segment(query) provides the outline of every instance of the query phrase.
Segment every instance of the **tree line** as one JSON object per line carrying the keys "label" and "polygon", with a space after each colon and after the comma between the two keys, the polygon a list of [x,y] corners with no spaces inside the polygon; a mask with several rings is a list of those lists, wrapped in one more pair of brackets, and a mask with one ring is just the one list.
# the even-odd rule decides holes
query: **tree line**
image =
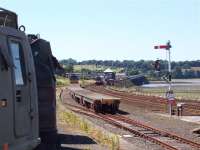
{"label": "tree line", "polygon": [[[148,77],[153,78],[158,77],[158,73],[154,73],[156,72],[154,66],[155,61],[151,60],[141,60],[137,61],[131,60],[125,60],[121,61],[117,60],[91,60],[77,61],[71,58],[67,59],[65,59],[60,61],[60,63],[64,65],[66,70],[67,68],[69,73],[70,69],[73,69],[74,64],[75,65],[96,65],[96,67],[103,66],[113,68],[122,68],[124,69],[120,72],[125,72],[129,75],[133,75],[142,74],[146,75]],[[172,73],[173,78],[200,78],[200,67],[200,60],[196,60],[192,61],[174,61],[171,63]],[[160,67],[159,76],[163,76],[167,74],[168,64],[169,63],[165,60],[160,60]]]}

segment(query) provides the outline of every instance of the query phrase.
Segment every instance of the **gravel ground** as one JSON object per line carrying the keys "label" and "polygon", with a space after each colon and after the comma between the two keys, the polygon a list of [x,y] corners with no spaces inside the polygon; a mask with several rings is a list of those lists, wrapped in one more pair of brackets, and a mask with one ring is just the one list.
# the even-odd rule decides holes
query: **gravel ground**
{"label": "gravel ground", "polygon": [[[109,132],[111,132],[120,135],[120,150],[161,150],[160,146],[158,146],[147,141],[141,138],[131,134],[130,133],[123,130],[121,130],[101,120],[100,120],[86,116],[82,116],[94,124],[98,126],[98,128],[100,128]],[[68,91],[66,90],[65,89],[63,96],[63,103],[69,103],[74,105],[78,105],[79,106],[69,95]],[[126,138],[123,136],[132,136],[130,137],[126,137]],[[79,115],[81,116],[83,115]]]}
{"label": "gravel ground", "polygon": [[[129,103],[123,103],[123,101],[120,105],[120,110],[122,110],[123,114],[126,114],[126,116],[145,123],[154,127],[168,131],[178,134],[178,135],[189,139],[198,142],[200,142],[200,138],[195,134],[191,134],[193,133],[191,131],[195,128],[199,127],[199,125],[194,123],[191,123],[168,117],[164,117],[157,113],[153,113],[147,110],[142,109],[134,106],[133,104]],[[103,121],[88,117],[84,116],[84,117],[101,127],[107,130],[117,134],[121,136],[120,140],[121,146],[120,144],[120,149],[135,150],[133,149],[140,150],[158,150],[163,149],[163,148],[143,139],[134,135],[132,135],[128,132],[126,132],[106,123]],[[69,103],[73,104],[78,105],[69,95],[67,90],[65,90],[63,95],[64,101],[63,103]]]}
{"label": "gravel ground", "polygon": [[195,134],[192,133],[192,130],[200,126],[199,124],[193,123],[188,122],[180,120],[181,119],[176,119],[172,117],[165,117],[162,115],[158,113],[153,113],[149,111],[145,110],[141,110],[141,108],[138,108],[126,103],[121,103],[120,105],[120,109],[123,110],[124,110],[128,113],[130,113],[127,116],[136,120],[146,123],[147,125],[168,131],[169,131],[183,137],[194,141],[200,143],[200,139],[199,135]]}

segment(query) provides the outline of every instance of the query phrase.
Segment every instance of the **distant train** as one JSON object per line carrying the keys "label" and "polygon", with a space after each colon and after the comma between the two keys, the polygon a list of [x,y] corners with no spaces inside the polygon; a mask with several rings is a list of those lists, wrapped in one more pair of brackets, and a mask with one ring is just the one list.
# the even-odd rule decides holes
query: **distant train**
{"label": "distant train", "polygon": [[95,85],[109,85],[113,86],[115,82],[115,76],[112,76],[107,74],[103,76],[97,76],[95,79]]}
{"label": "distant train", "polygon": [[75,74],[71,74],[69,77],[70,83],[73,84],[78,84],[79,82],[79,77]]}
{"label": "distant train", "polygon": [[68,89],[70,92],[71,97],[77,102],[81,105],[89,109],[93,109],[96,113],[110,113],[114,114],[118,111],[120,102],[120,98],[118,98],[111,96],[106,95],[97,93],[84,89],[77,85],[71,85],[73,86],[69,86]]}
{"label": "distant train", "polygon": [[115,82],[116,78],[116,76],[114,72],[105,72],[104,75],[105,80],[106,84],[106,85],[110,85],[113,86]]}
{"label": "distant train", "polygon": [[95,79],[95,85],[104,85],[104,81],[103,77],[99,76],[98,75]]}

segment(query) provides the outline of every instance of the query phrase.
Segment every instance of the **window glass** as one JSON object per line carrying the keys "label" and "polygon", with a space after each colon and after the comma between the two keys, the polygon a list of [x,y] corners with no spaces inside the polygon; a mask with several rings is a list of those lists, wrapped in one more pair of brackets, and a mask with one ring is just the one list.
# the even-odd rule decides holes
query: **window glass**
{"label": "window glass", "polygon": [[22,85],[24,84],[22,70],[21,64],[22,62],[21,63],[20,50],[20,44],[16,42],[11,41],[10,45],[12,56],[12,57],[14,64],[15,77],[16,81],[16,85]]}

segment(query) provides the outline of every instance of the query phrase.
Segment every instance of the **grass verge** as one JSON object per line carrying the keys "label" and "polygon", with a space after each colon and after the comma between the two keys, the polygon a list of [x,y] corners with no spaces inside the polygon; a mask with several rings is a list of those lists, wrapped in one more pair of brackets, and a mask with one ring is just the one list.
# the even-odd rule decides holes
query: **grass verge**
{"label": "grass verge", "polygon": [[87,86],[95,83],[95,80],[87,80],[81,79],[79,82],[79,83],[81,86],[82,87],[86,87]]}
{"label": "grass verge", "polygon": [[60,76],[56,76],[56,85],[57,87],[61,87],[69,85],[69,80],[65,77]]}
{"label": "grass verge", "polygon": [[[129,93],[133,93],[137,95],[141,95],[152,96],[162,97],[164,98],[166,97],[165,94],[167,90],[167,88],[148,88],[136,87],[126,88],[112,87],[108,87],[111,89],[115,90],[124,91]],[[179,100],[196,100],[200,101],[200,89],[184,89],[178,88],[180,89],[173,89],[173,90],[175,94],[176,99]]]}

